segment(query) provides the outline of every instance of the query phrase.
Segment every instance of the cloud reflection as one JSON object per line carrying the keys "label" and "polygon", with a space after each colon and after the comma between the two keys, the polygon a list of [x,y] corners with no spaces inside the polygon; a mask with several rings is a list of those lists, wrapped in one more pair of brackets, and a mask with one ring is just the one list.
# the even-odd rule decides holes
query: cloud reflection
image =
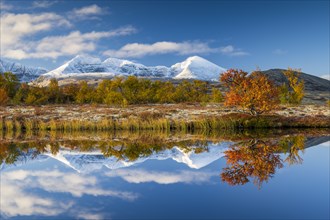
{"label": "cloud reflection", "polygon": [[[75,203],[72,198],[68,198],[64,197],[59,200],[47,197],[48,193],[68,193],[75,197],[82,197],[83,195],[98,196],[109,196],[131,201],[135,200],[139,195],[130,192],[102,189],[99,185],[96,177],[88,175],[70,174],[62,172],[58,170],[48,171],[37,171],[17,170],[15,171],[5,172],[1,174],[0,189],[1,195],[0,199],[1,209],[1,214],[10,217],[20,215],[32,215],[55,216],[68,211]],[[98,219],[99,215],[90,214],[89,216]],[[42,190],[46,192],[42,194],[36,191]]]}
{"label": "cloud reflection", "polygon": [[154,182],[160,184],[166,184],[185,183],[190,184],[194,183],[198,183],[209,182],[212,176],[218,175],[216,174],[218,173],[206,172],[182,171],[177,173],[171,172],[167,172],[149,171],[141,169],[123,169],[119,170],[114,170],[106,174],[107,176],[112,177],[119,177],[130,183],[139,183]]}

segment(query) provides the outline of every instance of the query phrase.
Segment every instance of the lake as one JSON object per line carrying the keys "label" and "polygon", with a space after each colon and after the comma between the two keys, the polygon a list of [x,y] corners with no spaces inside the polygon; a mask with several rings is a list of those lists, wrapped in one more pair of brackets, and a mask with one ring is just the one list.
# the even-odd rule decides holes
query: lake
{"label": "lake", "polygon": [[128,132],[114,133],[87,132],[65,133],[17,134],[13,133],[1,134],[0,145],[1,172],[0,177],[0,201],[1,219],[187,219],[329,219],[329,184],[330,130],[270,130],[268,131],[250,131],[206,133],[160,133],[152,132],[132,133]]}

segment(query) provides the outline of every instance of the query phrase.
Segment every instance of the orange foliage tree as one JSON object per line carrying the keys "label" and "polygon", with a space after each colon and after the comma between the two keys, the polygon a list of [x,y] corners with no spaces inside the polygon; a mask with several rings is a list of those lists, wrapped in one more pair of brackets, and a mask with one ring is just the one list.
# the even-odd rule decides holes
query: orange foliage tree
{"label": "orange foliage tree", "polygon": [[250,181],[249,178],[253,179],[255,184],[261,187],[262,183],[266,181],[275,174],[276,169],[284,167],[282,161],[278,152],[281,149],[278,147],[265,142],[258,140],[254,140],[245,142],[232,146],[229,150],[225,151],[225,156],[227,160],[227,167],[223,168],[221,175],[222,180],[226,182],[231,185],[243,185]]}
{"label": "orange foliage tree", "polygon": [[0,89],[0,105],[4,105],[8,103],[7,102],[9,101],[9,99],[8,95],[5,89],[1,88]]}
{"label": "orange foliage tree", "polygon": [[253,115],[258,115],[276,108],[279,103],[278,92],[278,88],[263,74],[259,71],[255,71],[248,75],[248,73],[241,70],[230,69],[221,75],[220,80],[228,90],[225,96],[225,106],[235,106],[240,107],[248,112]]}

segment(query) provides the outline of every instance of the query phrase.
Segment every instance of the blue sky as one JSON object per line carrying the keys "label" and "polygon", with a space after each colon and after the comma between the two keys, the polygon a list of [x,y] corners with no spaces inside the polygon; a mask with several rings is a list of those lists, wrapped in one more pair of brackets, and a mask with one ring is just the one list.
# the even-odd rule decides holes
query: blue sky
{"label": "blue sky", "polygon": [[283,68],[291,67],[296,68],[301,68],[303,72],[323,76],[329,74],[329,1],[184,1],[109,1],[105,0],[99,1],[78,0],[28,1],[1,0],[1,57],[17,61],[28,65],[45,67],[49,69],[55,68],[78,54],[88,54],[104,59],[110,56],[132,60],[148,65],[171,65],[193,55],[199,55],[225,68],[241,68],[248,71],[256,69]]}

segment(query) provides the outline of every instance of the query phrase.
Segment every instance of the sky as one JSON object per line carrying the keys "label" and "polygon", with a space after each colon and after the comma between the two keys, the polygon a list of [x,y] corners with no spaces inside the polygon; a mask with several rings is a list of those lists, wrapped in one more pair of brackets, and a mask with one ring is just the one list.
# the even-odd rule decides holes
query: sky
{"label": "sky", "polygon": [[329,1],[319,1],[315,0],[307,1],[260,1],[239,1],[203,0],[179,1],[169,0],[153,1],[149,0],[139,1],[116,1],[104,0],[100,1],[78,0],[26,0],[22,1],[12,0],[0,0],[1,4],[1,34],[0,38],[1,50],[1,57],[30,66],[40,66],[49,69],[54,69],[79,54],[85,54],[105,59],[109,57],[116,57],[134,61],[147,65],[163,65],[170,66],[185,59],[190,56],[198,55],[224,68],[239,68],[250,72],[258,68],[264,70],[272,68],[298,68],[307,73],[329,78]]}

